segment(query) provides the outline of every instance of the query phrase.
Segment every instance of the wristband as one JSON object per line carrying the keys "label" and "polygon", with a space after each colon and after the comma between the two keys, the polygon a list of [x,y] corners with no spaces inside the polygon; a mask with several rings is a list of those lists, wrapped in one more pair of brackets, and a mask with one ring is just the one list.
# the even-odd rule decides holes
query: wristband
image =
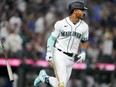
{"label": "wristband", "polygon": [[82,48],[81,51],[81,52],[85,52],[86,54],[87,49],[86,48]]}

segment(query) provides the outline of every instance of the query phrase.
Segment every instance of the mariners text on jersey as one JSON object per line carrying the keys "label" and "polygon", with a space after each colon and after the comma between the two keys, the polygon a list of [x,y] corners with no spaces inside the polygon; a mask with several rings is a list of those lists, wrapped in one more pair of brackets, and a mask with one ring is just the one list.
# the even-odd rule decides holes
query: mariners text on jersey
{"label": "mariners text on jersey", "polygon": [[79,33],[72,31],[74,32],[69,32],[71,31],[67,32],[63,31],[62,33],[61,31],[61,36],[68,36],[66,37],[71,36],[73,36],[79,38],[81,38],[82,35]]}

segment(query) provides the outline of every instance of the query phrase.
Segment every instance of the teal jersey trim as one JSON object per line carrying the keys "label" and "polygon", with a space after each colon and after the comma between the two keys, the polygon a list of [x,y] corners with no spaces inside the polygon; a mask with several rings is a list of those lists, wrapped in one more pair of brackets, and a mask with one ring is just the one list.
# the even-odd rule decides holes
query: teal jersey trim
{"label": "teal jersey trim", "polygon": [[52,51],[56,40],[56,37],[55,37],[51,35],[48,39],[47,44],[47,51]]}

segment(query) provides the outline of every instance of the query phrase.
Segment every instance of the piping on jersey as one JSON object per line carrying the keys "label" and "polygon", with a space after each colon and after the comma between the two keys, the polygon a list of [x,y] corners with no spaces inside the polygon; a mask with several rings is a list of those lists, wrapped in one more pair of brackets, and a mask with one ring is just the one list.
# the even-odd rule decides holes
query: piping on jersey
{"label": "piping on jersey", "polygon": [[[79,27],[82,22],[82,19],[80,23],[75,29],[75,33],[76,32],[76,28]],[[76,37],[73,37],[72,46],[71,44],[70,51],[74,42],[74,38]]]}
{"label": "piping on jersey", "polygon": [[[67,51],[68,53],[68,49],[70,41],[72,36],[71,36],[68,43],[67,47]],[[72,31],[72,27],[68,22],[66,18],[65,17],[65,21],[69,24],[71,28],[71,33]]]}

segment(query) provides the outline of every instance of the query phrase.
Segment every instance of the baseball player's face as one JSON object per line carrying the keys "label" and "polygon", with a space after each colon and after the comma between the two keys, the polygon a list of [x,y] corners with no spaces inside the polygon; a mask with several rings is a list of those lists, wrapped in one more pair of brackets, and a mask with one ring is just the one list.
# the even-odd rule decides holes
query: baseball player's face
{"label": "baseball player's face", "polygon": [[83,19],[85,14],[84,10],[76,9],[75,12],[76,10],[76,14],[79,19]]}

